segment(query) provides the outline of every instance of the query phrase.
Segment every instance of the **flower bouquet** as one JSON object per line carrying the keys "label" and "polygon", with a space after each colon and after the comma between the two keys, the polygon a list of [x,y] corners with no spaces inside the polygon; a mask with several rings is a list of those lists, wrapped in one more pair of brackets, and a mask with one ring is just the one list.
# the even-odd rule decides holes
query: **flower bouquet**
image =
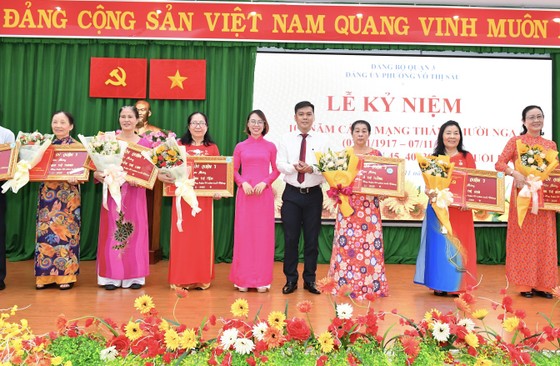
{"label": "flower bouquet", "polygon": [[186,163],[187,162],[186,151],[184,147],[177,144],[176,138],[172,136],[167,138],[165,142],[154,148],[150,151],[143,151],[142,155],[152,163],[160,172],[168,174],[175,178],[175,182],[176,210],[178,219],[176,224],[179,231],[182,232],[182,222],[181,197],[192,209],[191,213],[193,217],[202,210],[199,207],[197,198],[194,189],[195,178],[190,178],[192,170]]}
{"label": "flower bouquet", "polygon": [[547,149],[538,144],[531,146],[518,139],[516,145],[518,158],[515,162],[515,169],[524,175],[527,183],[520,191],[517,198],[518,225],[521,227],[530,204],[531,206],[531,213],[538,214],[539,194],[542,194],[540,189],[542,185],[542,181],[546,180],[551,172],[559,165],[557,160],[558,152],[551,149]]}
{"label": "flower bouquet", "polygon": [[171,137],[176,138],[176,134],[170,130],[166,130],[162,129],[163,130],[156,131],[148,130],[141,136],[147,139],[150,143],[150,148],[155,148],[164,143],[167,139]]}
{"label": "flower bouquet", "polygon": [[359,161],[358,157],[354,154],[352,148],[348,148],[339,152],[334,152],[329,149],[327,153],[316,152],[315,154],[318,162],[317,167],[322,173],[331,188],[327,192],[330,198],[334,200],[339,204],[341,213],[346,217],[350,216],[354,211],[349,202],[349,196],[352,192],[352,184],[358,172],[357,168]]}
{"label": "flower bouquet", "polygon": [[430,193],[435,193],[435,197],[431,199],[432,206],[437,216],[443,227],[449,235],[452,235],[452,228],[449,220],[448,207],[453,201],[452,193],[449,190],[454,163],[450,163],[449,156],[443,155],[425,157],[417,152],[416,157],[426,186]]}
{"label": "flower bouquet", "polygon": [[88,154],[95,165],[96,169],[101,171],[105,175],[103,186],[103,207],[108,210],[107,201],[107,191],[111,192],[111,196],[115,202],[117,207],[117,212],[121,211],[121,193],[120,188],[125,182],[126,173],[123,169],[121,165],[123,157],[128,145],[126,142],[117,140],[115,131],[99,132],[96,136],[86,137],[82,135],[77,135],[88,152]]}
{"label": "flower bouquet", "polygon": [[19,147],[19,155],[15,173],[13,178],[5,182],[2,186],[2,193],[6,193],[10,189],[16,194],[23,186],[29,182],[29,170],[36,166],[41,160],[46,150],[51,144],[54,135],[50,134],[46,134],[44,135],[36,131],[32,133],[25,133],[20,131],[17,136],[16,143]]}

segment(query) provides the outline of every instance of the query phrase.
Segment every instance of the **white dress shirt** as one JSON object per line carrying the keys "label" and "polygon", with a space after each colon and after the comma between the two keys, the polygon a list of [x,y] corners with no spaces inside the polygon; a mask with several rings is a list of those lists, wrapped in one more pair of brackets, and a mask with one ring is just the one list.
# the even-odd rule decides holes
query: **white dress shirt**
{"label": "white dress shirt", "polygon": [[306,153],[305,162],[313,167],[313,174],[306,173],[304,182],[300,184],[297,180],[298,172],[293,165],[298,164],[302,138],[301,132],[299,130],[283,135],[278,146],[277,167],[280,172],[284,174],[284,181],[292,186],[304,188],[317,186],[325,181],[322,175],[318,170],[316,166],[318,163],[314,152],[326,152],[327,146],[327,139],[321,134],[310,130],[306,139]]}
{"label": "white dress shirt", "polygon": [[0,144],[9,143],[15,142],[15,137],[13,132],[8,129],[1,126],[0,127]]}

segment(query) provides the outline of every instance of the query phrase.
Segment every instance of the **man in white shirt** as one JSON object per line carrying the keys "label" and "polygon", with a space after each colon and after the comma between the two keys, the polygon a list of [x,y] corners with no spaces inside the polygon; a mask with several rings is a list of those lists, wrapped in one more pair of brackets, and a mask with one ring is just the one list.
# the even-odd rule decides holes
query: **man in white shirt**
{"label": "man in white shirt", "polygon": [[280,172],[284,174],[286,185],[282,198],[283,202],[281,212],[285,241],[285,249],[283,270],[287,281],[282,290],[283,294],[289,294],[297,290],[298,276],[299,241],[302,225],[304,234],[304,270],[302,275],[305,289],[314,294],[321,294],[315,285],[318,251],[318,239],[321,227],[321,220],[323,196],[321,185],[324,181],[323,175],[312,165],[317,163],[315,152],[324,152],[326,145],[326,139],[320,134],[311,130],[314,120],[314,105],[307,101],[302,101],[295,105],[295,121],[299,130],[284,135],[279,143],[278,150],[277,166]]}
{"label": "man in white shirt", "polygon": [[[4,290],[6,286],[4,281],[6,276],[6,225],[5,221],[6,217],[6,198],[5,194],[0,194],[0,290]],[[15,137],[12,131],[0,126],[0,144],[11,143],[15,142]]]}

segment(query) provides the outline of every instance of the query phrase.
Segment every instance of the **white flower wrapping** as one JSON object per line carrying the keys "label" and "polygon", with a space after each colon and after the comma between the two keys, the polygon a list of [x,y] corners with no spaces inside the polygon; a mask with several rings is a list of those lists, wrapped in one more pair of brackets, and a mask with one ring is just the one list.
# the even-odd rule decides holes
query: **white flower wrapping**
{"label": "white flower wrapping", "polygon": [[2,193],[5,193],[11,189],[13,193],[18,193],[19,190],[29,182],[29,170],[36,166],[41,160],[46,150],[52,144],[53,134],[40,135],[38,132],[34,132],[45,139],[41,142],[36,142],[33,144],[21,144],[21,137],[28,134],[20,131],[17,136],[16,142],[19,146],[18,162],[16,166],[16,170],[13,178],[5,182],[2,186]]}
{"label": "white flower wrapping", "polygon": [[530,174],[526,179],[526,183],[519,192],[518,195],[520,197],[531,198],[531,214],[538,214],[539,207],[538,196],[538,192],[542,187],[543,182],[542,182],[540,177]]}
{"label": "white flower wrapping", "polygon": [[454,193],[450,192],[449,188],[445,188],[441,190],[437,188],[429,190],[429,194],[435,193],[435,195],[432,199],[431,201],[436,204],[439,208],[446,209],[452,204],[454,200],[453,198],[453,194]]}
{"label": "white flower wrapping", "polygon": [[123,157],[128,145],[125,141],[117,140],[115,132],[111,131],[95,136],[86,137],[82,135],[78,135],[79,139],[87,150],[90,157],[94,163],[98,171],[102,172],[105,176],[103,186],[103,208],[108,209],[107,203],[108,197],[107,191],[109,191],[117,207],[117,212],[121,211],[121,187],[125,182],[126,173],[123,169],[121,165]]}
{"label": "white flower wrapping", "polygon": [[[176,179],[174,183],[176,188],[175,193],[176,198],[175,202],[177,215],[177,220],[176,225],[179,232],[183,232],[182,224],[183,220],[181,206],[181,198],[192,208],[191,213],[193,217],[198,213],[201,212],[196,194],[194,190],[195,178],[189,179],[190,173],[190,167],[187,167],[187,154],[184,146],[179,146],[175,138],[170,136],[162,145],[164,144],[171,148],[176,148],[179,152],[179,159],[182,163],[179,165],[172,167],[158,168],[160,172],[165,173]],[[149,151],[143,151],[142,154],[145,158],[157,167],[157,165],[153,163],[152,157],[158,148],[157,147]]]}

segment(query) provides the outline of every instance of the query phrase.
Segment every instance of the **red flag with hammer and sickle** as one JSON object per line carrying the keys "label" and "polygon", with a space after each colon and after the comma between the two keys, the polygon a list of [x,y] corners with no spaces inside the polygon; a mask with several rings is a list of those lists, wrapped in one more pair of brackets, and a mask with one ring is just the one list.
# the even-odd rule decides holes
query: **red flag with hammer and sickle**
{"label": "red flag with hammer and sickle", "polygon": [[150,99],[200,100],[206,99],[206,60],[182,59],[150,59]]}
{"label": "red flag with hammer and sickle", "polygon": [[90,83],[89,96],[101,98],[130,98],[141,99],[146,97],[147,81],[147,60],[138,58],[100,58],[92,57],[90,61]]}

